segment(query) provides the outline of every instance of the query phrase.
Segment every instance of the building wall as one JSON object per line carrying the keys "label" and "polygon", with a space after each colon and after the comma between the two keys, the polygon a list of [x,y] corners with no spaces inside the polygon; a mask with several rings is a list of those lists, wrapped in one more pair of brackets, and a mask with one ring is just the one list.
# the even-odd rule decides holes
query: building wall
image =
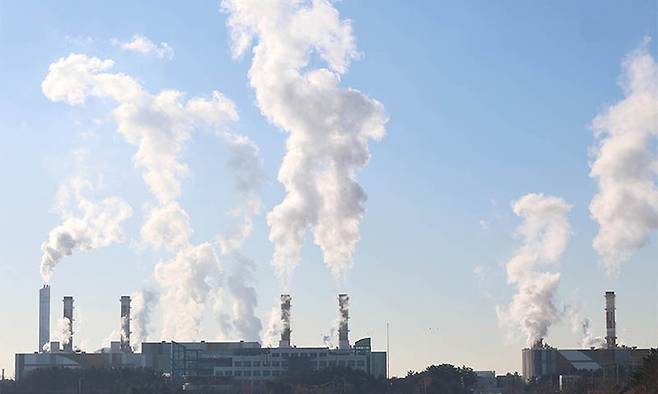
{"label": "building wall", "polygon": [[381,352],[377,351],[371,353],[371,369],[370,373],[373,377],[378,378],[387,378],[387,356],[386,352]]}
{"label": "building wall", "polygon": [[372,353],[369,348],[334,349],[293,347],[289,348],[261,348],[257,342],[207,343],[164,343],[143,343],[142,348],[145,365],[160,371],[170,373],[175,377],[192,376],[212,376],[233,377],[238,379],[261,380],[272,379],[294,371],[317,370],[333,367],[343,367],[357,369],[374,376],[385,376],[386,366],[385,362],[386,356],[385,352]]}
{"label": "building wall", "polygon": [[[613,349],[586,349],[564,350],[549,347],[522,349],[523,373],[524,381],[528,382],[542,377],[573,374],[583,370],[594,371],[600,371],[605,376],[628,376],[643,363],[643,358],[650,353],[650,349],[638,349],[627,347],[621,347]],[[569,360],[566,355],[576,353],[581,356],[579,360]]]}
{"label": "building wall", "polygon": [[331,349],[323,347],[262,348],[258,342],[158,342],[160,343],[142,343],[142,353],[111,352],[97,353],[53,352],[46,353],[16,354],[16,378],[21,379],[35,369],[53,367],[82,368],[145,367],[169,374],[175,378],[213,376],[228,376],[243,380],[269,380],[295,371],[316,370],[333,367],[341,367],[361,370],[370,375],[378,377],[386,377],[386,352],[371,352],[369,345],[343,349]]}
{"label": "building wall", "polygon": [[55,352],[51,353],[41,353],[15,354],[15,375],[17,380],[20,380],[36,369],[57,367],[72,368],[132,368],[144,366],[144,361],[141,354],[126,353],[78,353]]}

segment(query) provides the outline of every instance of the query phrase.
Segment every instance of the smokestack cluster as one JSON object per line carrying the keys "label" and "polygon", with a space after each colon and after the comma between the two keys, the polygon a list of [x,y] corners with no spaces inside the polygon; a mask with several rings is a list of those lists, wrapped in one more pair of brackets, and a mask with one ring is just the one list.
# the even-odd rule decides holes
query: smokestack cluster
{"label": "smokestack cluster", "polygon": [[131,300],[131,296],[123,296],[120,298],[121,308],[121,329],[120,344],[120,348],[122,352],[131,352],[132,350],[130,344],[130,320]]}
{"label": "smokestack cluster", "polygon": [[612,349],[617,347],[616,339],[617,340],[616,332],[615,309],[615,295],[614,291],[607,291],[605,294],[606,305],[605,309],[606,315],[606,340],[607,348]]}
{"label": "smokestack cluster", "polygon": [[291,329],[290,319],[291,307],[291,296],[288,294],[281,294],[281,320],[282,324],[281,337],[279,344],[279,347],[284,348],[290,347]]}
{"label": "smokestack cluster", "polygon": [[39,352],[44,352],[46,346],[50,340],[50,285],[45,284],[40,290],[39,295]]}
{"label": "smokestack cluster", "polygon": [[63,351],[68,352],[72,352],[73,346],[73,332],[72,328],[73,318],[73,296],[65,296],[63,299],[63,317],[67,324],[67,336],[68,340],[63,341]]}
{"label": "smokestack cluster", "polygon": [[338,298],[339,302],[339,306],[340,318],[338,334],[339,334],[339,349],[350,349],[349,338],[348,320],[349,318],[349,296],[346,294],[339,294]]}

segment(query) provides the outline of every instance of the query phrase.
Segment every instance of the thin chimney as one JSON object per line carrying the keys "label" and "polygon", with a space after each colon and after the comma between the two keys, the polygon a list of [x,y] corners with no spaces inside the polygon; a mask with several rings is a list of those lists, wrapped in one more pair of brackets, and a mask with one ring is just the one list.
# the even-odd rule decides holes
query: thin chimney
{"label": "thin chimney", "polygon": [[339,294],[338,298],[339,302],[340,319],[339,328],[339,349],[350,349],[349,338],[349,330],[348,326],[349,314],[349,296],[346,294]]}
{"label": "thin chimney", "polygon": [[279,343],[279,347],[284,348],[290,348],[291,330],[290,318],[291,308],[291,296],[288,294],[282,294],[280,300],[281,298],[281,318],[283,329],[282,327],[281,338]]}
{"label": "thin chimney", "polygon": [[607,291],[605,294],[606,305],[605,309],[606,313],[606,338],[607,348],[612,349],[617,347],[616,325],[615,310],[615,295],[614,291]]}
{"label": "thin chimney", "polygon": [[63,344],[62,350],[65,352],[72,352],[73,346],[73,329],[72,331],[73,323],[73,296],[65,296],[63,300],[63,317],[68,320],[68,342]]}
{"label": "thin chimney", "polygon": [[50,285],[45,284],[40,290],[39,295],[39,352],[45,352],[44,347],[49,343],[50,339]]}
{"label": "thin chimney", "polygon": [[132,350],[130,344],[130,324],[131,296],[123,296],[120,298],[121,308],[121,329],[120,348],[122,352],[131,352]]}

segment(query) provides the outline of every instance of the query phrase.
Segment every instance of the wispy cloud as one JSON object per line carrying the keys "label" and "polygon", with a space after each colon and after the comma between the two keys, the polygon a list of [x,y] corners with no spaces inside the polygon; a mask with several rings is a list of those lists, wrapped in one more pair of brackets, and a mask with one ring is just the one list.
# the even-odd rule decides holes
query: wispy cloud
{"label": "wispy cloud", "polygon": [[149,56],[155,56],[162,59],[171,60],[174,56],[174,49],[166,42],[155,43],[147,37],[142,35],[137,34],[132,37],[132,39],[124,42],[113,38],[112,43],[122,49],[135,52]]}

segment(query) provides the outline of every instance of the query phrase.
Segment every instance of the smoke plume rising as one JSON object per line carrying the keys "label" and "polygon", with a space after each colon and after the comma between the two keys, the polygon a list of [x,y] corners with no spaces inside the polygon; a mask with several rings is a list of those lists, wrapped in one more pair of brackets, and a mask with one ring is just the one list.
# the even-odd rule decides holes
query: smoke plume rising
{"label": "smoke plume rising", "polygon": [[59,342],[61,346],[68,345],[70,338],[70,334],[72,327],[72,322],[66,317],[62,317],[58,319],[52,336],[54,340]]}
{"label": "smoke plume rising", "polygon": [[149,328],[151,321],[151,315],[153,311],[153,305],[157,298],[157,294],[150,290],[144,290],[134,292],[131,296],[132,331],[133,329],[132,340],[134,351],[140,351],[142,342],[143,342],[148,340]]}
{"label": "smoke plume rising", "polygon": [[210,243],[206,242],[198,245],[189,245],[179,251],[172,260],[160,262],[156,265],[154,277],[165,290],[161,295],[160,302],[164,307],[162,334],[163,339],[176,339],[182,341],[189,341],[198,340],[200,336],[200,327],[206,304],[213,292],[220,288],[222,274],[218,259]]}
{"label": "smoke plume rising", "polygon": [[513,203],[513,212],[524,220],[517,230],[518,235],[522,237],[522,244],[513,257],[506,264],[508,283],[516,286],[516,292],[508,308],[497,306],[498,319],[504,324],[521,330],[525,334],[528,347],[532,346],[539,340],[545,338],[552,323],[558,319],[560,312],[556,306],[557,289],[560,278],[559,272],[541,272],[536,269],[545,263],[557,263],[564,251],[570,235],[570,227],[567,215],[572,207],[561,198],[532,193],[524,196]]}
{"label": "smoke plume rising", "polygon": [[571,327],[573,332],[580,335],[580,348],[587,349],[592,347],[597,348],[601,348],[605,347],[606,342],[604,338],[593,334],[590,327],[591,323],[589,318],[583,317],[579,306],[567,305],[564,310],[565,314],[571,322]]}
{"label": "smoke plume rising", "polygon": [[89,96],[112,99],[118,104],[112,113],[118,127],[118,131],[127,141],[138,149],[134,159],[136,166],[142,169],[145,182],[163,206],[172,201],[180,195],[181,188],[180,180],[188,171],[187,166],[179,161],[183,145],[189,140],[194,129],[205,126],[222,126],[226,120],[237,120],[237,113],[233,103],[227,99],[218,91],[214,91],[211,99],[194,98],[184,101],[182,91],[166,90],[154,95],[146,91],[137,80],[125,74],[108,72],[114,65],[113,60],[103,60],[81,54],[71,54],[50,65],[48,74],[42,84],[42,90],[45,96],[52,101],[60,101],[73,105],[83,105]]}
{"label": "smoke plume rising", "polygon": [[243,243],[251,234],[253,230],[253,218],[261,212],[261,202],[257,195],[257,191],[264,179],[258,147],[246,137],[228,133],[224,133],[229,152],[227,166],[233,178],[233,182],[241,204],[231,213],[242,222],[219,237],[219,243],[222,254],[231,264],[231,271],[227,279],[227,286],[232,298],[232,313],[230,323],[230,327],[240,339],[249,340],[258,340],[262,326],[260,319],[254,314],[258,303],[256,291],[252,284],[255,267],[253,260],[246,256],[242,250]]}
{"label": "smoke plume rising", "polygon": [[276,347],[280,338],[282,332],[284,328],[283,323],[280,306],[276,306],[272,307],[269,318],[268,323],[261,336],[261,340],[264,347]]}
{"label": "smoke plume rising", "polygon": [[590,176],[597,181],[599,190],[592,200],[590,206],[591,215],[599,223],[600,229],[593,242],[594,247],[607,267],[609,274],[617,275],[621,263],[627,260],[635,250],[645,245],[658,225],[658,188],[655,181],[658,171],[658,155],[655,150],[655,143],[658,136],[658,65],[648,49],[648,38],[641,47],[626,57],[623,63],[623,77],[621,84],[625,96],[622,100],[608,108],[594,119],[593,126],[599,144],[595,147]]}
{"label": "smoke plume rising", "polygon": [[48,239],[41,246],[42,254],[40,270],[43,281],[49,283],[54,270],[63,257],[71,255],[75,250],[89,250],[110,245],[115,242],[121,242],[125,239],[120,225],[132,215],[132,210],[127,203],[116,197],[109,197],[97,202],[92,201],[83,194],[94,190],[92,184],[82,177],[72,177],[59,189],[56,207],[58,212],[64,221],[49,232]]}
{"label": "smoke plume rising", "polygon": [[590,324],[590,320],[587,318],[583,318],[581,324],[581,347],[585,349],[593,347],[598,348],[604,348],[606,342],[603,337],[593,335],[591,331]]}
{"label": "smoke plume rising", "polygon": [[158,249],[163,248],[175,254],[171,260],[158,262],[154,275],[163,290],[161,297],[163,307],[163,336],[168,339],[189,340],[198,338],[199,326],[207,301],[219,292],[222,278],[218,260],[210,243],[190,244],[192,230],[188,216],[177,200],[181,192],[181,179],[188,172],[188,168],[180,159],[182,149],[195,130],[204,127],[221,128],[226,120],[237,120],[234,104],[216,90],[210,99],[196,98],[184,100],[183,93],[173,90],[166,90],[154,95],[145,90],[137,80],[125,74],[108,72],[113,66],[112,60],[104,60],[80,54],[72,54],[52,64],[42,86],[43,94],[52,101],[62,101],[72,105],[82,105],[89,96],[112,99],[118,104],[112,112],[119,133],[138,150],[134,158],[136,166],[142,170],[143,179],[158,201],[158,205],[150,207],[140,233],[143,243]]}
{"label": "smoke plume rising", "polygon": [[[241,56],[256,40],[249,76],[261,112],[275,125],[288,133],[287,151],[277,177],[287,190],[283,201],[267,215],[271,240],[274,244],[273,263],[282,282],[286,284],[299,260],[305,231],[311,229],[316,244],[322,249],[325,263],[337,278],[341,278],[352,263],[352,257],[359,238],[359,226],[364,213],[365,192],[356,180],[357,172],[367,165],[369,159],[368,140],[382,138],[387,118],[381,104],[356,90],[339,86],[341,77],[347,70],[350,62],[357,54],[350,21],[341,19],[337,11],[329,1],[302,2],[274,1],[266,3],[237,0],[224,0],[221,7],[229,15],[227,23],[231,33],[234,56]],[[315,59],[324,62],[325,67],[314,67]]]}

